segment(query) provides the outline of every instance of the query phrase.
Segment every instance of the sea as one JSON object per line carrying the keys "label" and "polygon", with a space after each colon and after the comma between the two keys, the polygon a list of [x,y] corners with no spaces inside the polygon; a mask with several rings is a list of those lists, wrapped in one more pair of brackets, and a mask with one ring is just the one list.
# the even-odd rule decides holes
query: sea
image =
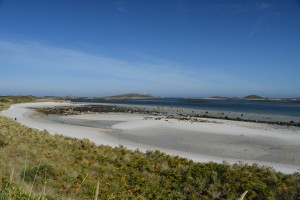
{"label": "sea", "polygon": [[160,98],[158,99],[135,99],[115,100],[93,99],[80,99],[72,100],[73,102],[88,103],[105,103],[122,104],[135,105],[164,106],[182,108],[186,108],[204,110],[211,111],[230,112],[249,113],[267,115],[280,115],[300,118],[300,101],[289,101],[277,100],[273,101],[253,100],[243,100],[207,99],[197,99],[171,98]]}

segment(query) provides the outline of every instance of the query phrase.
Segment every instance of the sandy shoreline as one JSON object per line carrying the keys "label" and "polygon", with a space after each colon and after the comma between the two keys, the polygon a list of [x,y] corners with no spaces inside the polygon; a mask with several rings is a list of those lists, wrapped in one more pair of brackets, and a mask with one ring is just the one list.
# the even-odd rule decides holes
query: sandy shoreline
{"label": "sandy shoreline", "polygon": [[157,149],[172,155],[177,155],[201,162],[206,162],[210,161],[219,162],[226,161],[230,163],[241,161],[252,164],[257,163],[261,165],[270,166],[285,173],[300,172],[300,129],[244,122],[210,119],[205,122],[199,122],[193,123],[186,121],[179,121],[175,119],[169,119],[163,118],[159,120],[155,120],[155,116],[137,114],[119,113],[112,113],[85,115],[55,116],[50,117],[37,112],[29,107],[68,105],[72,105],[69,103],[29,103],[27,104],[15,104],[8,110],[0,114],[12,118],[17,118],[19,122],[30,127],[47,130],[51,133],[61,134],[66,136],[80,138],[86,138],[99,145],[104,145],[117,146],[122,145],[130,149],[139,149],[142,151],[153,150]]}

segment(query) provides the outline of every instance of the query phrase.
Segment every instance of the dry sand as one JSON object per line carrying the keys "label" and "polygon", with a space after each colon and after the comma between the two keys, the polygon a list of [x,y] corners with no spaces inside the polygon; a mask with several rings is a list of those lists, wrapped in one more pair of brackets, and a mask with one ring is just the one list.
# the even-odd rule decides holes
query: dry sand
{"label": "dry sand", "polygon": [[225,161],[232,163],[241,161],[249,164],[256,163],[263,165],[272,167],[279,171],[286,173],[300,172],[300,128],[270,125],[245,122],[211,119],[204,119],[208,122],[197,122],[193,123],[186,121],[179,121],[175,119],[167,119],[163,117],[159,120],[155,120],[156,116],[149,116],[137,114],[119,113],[112,113],[85,115],[59,116],[47,116],[37,112],[29,107],[75,105],[70,103],[51,103],[37,103],[15,104],[8,110],[0,114],[12,118],[16,117],[19,122],[30,127],[47,130],[51,133],[60,134],[71,137],[82,138],[86,138],[99,145],[104,145],[117,146],[122,145],[130,149],[138,149],[142,151],[153,150],[157,149],[172,155],[177,155],[191,159],[195,161],[204,162],[214,161],[219,163]]}

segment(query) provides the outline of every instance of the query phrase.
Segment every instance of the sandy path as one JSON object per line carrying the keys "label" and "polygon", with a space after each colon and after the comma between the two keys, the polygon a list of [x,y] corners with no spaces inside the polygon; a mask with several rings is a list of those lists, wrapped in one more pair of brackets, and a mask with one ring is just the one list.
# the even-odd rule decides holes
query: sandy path
{"label": "sandy path", "polygon": [[33,103],[29,104],[18,104],[14,105],[8,110],[0,114],[12,118],[17,117],[19,122],[30,127],[47,130],[51,133],[61,134],[66,136],[80,138],[86,138],[99,145],[105,145],[116,146],[123,145],[130,149],[139,149],[143,151],[158,149],[172,155],[177,155],[201,162],[206,162],[210,161],[219,162],[226,161],[230,163],[241,161],[248,163],[257,163],[261,165],[271,166],[277,170],[287,173],[299,172],[300,166],[300,128],[287,128],[276,126],[243,122],[228,121],[212,119],[207,122],[193,123],[171,119],[166,119],[156,120],[150,116],[145,116],[136,114],[112,113],[89,115],[63,116],[51,118],[50,119],[28,108],[31,107],[64,105],[71,105],[68,103]]}

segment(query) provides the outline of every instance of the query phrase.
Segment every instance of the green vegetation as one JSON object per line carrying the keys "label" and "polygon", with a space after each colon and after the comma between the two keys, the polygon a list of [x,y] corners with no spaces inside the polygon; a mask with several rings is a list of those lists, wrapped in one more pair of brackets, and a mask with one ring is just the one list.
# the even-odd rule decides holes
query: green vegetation
{"label": "green vegetation", "polygon": [[269,168],[243,164],[230,165],[226,163],[221,164],[211,163],[198,163],[178,157],[173,157],[157,151],[151,151],[144,153],[128,150],[122,146],[115,148],[107,146],[97,146],[87,140],[82,140],[50,134],[46,131],[39,131],[22,125],[5,117],[0,117],[0,199],[95,199],[96,192],[98,192],[97,199],[237,199],[243,192],[248,191],[245,199],[300,199],[300,174],[284,175]]}
{"label": "green vegetation", "polygon": [[56,102],[64,102],[64,100],[50,97],[46,98],[39,98],[32,96],[28,95],[30,96],[0,96],[0,111],[4,110],[9,108],[10,105],[20,103],[37,102],[55,101]]}
{"label": "green vegetation", "polygon": [[12,104],[20,103],[33,102],[38,100],[35,97],[31,96],[0,96],[0,111],[5,109],[10,108],[8,107]]}

